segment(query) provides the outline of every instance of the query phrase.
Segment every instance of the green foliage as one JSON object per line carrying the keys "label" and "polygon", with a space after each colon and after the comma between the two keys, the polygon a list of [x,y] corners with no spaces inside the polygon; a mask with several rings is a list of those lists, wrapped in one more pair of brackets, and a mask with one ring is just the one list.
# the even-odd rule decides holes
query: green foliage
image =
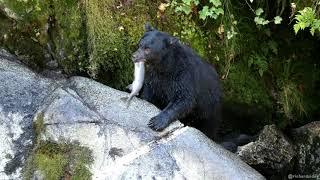
{"label": "green foliage", "polygon": [[258,8],[255,12],[256,15],[259,16],[264,12],[262,8]]}
{"label": "green foliage", "polygon": [[191,14],[195,8],[201,8],[198,6],[202,5],[202,9],[198,11],[199,18],[203,20],[210,18],[217,19],[219,16],[224,14],[224,10],[223,10],[221,1],[219,0],[209,0],[209,2],[208,4],[200,4],[199,0],[182,0],[182,1],[178,3],[177,1],[172,1],[172,4],[175,8],[176,12],[182,12],[187,15]]}
{"label": "green foliage", "polygon": [[303,116],[307,116],[308,107],[305,95],[303,94],[302,89],[299,89],[299,86],[306,83],[302,81],[300,77],[303,77],[302,71],[298,71],[303,69],[303,67],[298,66],[291,61],[293,60],[289,60],[281,63],[281,68],[277,70],[278,74],[277,85],[279,88],[279,97],[278,102],[280,105],[280,110],[289,121],[282,122],[280,126],[285,126],[292,123],[292,122],[296,121]]}
{"label": "green foliage", "polygon": [[176,29],[172,34],[177,37],[182,41],[190,45],[201,57],[208,58],[208,54],[209,52],[207,51],[208,45],[208,39],[203,31],[198,27],[197,27],[195,23],[190,16],[182,15],[181,14],[179,23],[175,24],[182,28],[180,28]]}
{"label": "green foliage", "polygon": [[41,142],[39,146],[36,150],[34,157],[34,162],[36,167],[45,175],[45,179],[60,179],[63,177],[67,178],[69,175],[73,180],[86,179],[90,179],[92,174],[86,166],[92,163],[92,159],[90,150],[88,148],[82,147],[75,143],[73,144],[67,143],[63,143],[59,144],[46,141],[48,142]]}
{"label": "green foliage", "polygon": [[193,16],[184,14],[185,13],[176,12],[176,6],[170,5],[169,4],[161,16],[157,15],[157,19],[153,22],[157,25],[158,30],[164,31],[177,37],[184,43],[191,47],[202,57],[208,61],[211,51],[207,49],[209,49],[208,35],[206,31],[196,24],[198,23]]}
{"label": "green foliage", "polygon": [[73,74],[80,71],[84,72],[88,64],[87,49],[87,36],[85,20],[83,15],[84,11],[84,5],[78,0],[70,0],[62,1],[55,0],[51,1],[52,8],[48,9],[53,13],[56,22],[52,28],[49,35],[51,36],[50,42],[52,46],[54,53],[54,57],[63,68],[64,72],[68,74]]}
{"label": "green foliage", "polygon": [[0,3],[9,9],[11,15],[17,19],[30,22],[35,21],[42,21],[42,22],[46,21],[46,16],[47,18],[48,13],[47,9],[49,4],[47,0],[46,1],[36,0],[2,0]]}
{"label": "green foliage", "polygon": [[[16,54],[28,64],[34,66],[39,65],[42,69],[45,65],[45,57],[49,55],[53,57],[56,60],[66,73],[70,74],[81,71],[84,71],[87,59],[86,54],[86,33],[84,28],[82,15],[83,11],[80,1],[76,0],[59,1],[55,0],[4,0],[1,4],[9,10],[15,19],[13,27],[8,27],[9,32],[6,39],[3,43],[3,45]],[[37,61],[35,65],[32,61]]]}
{"label": "green foliage", "polygon": [[90,179],[92,175],[88,167],[93,161],[91,156],[91,152],[88,148],[80,146],[78,143],[70,143],[66,142],[58,143],[47,141],[38,141],[35,146],[35,148],[27,160],[27,162],[23,171],[24,179],[31,179],[33,174],[35,170],[39,170],[41,174],[43,174],[46,180],[47,179],[53,180],[58,179],[67,179],[69,178],[73,180]]}
{"label": "green foliage", "polygon": [[258,70],[260,76],[262,77],[264,72],[266,72],[268,69],[268,65],[267,58],[265,56],[257,54],[256,52],[255,54],[254,54],[249,57],[248,64],[249,68],[253,66]]}
{"label": "green foliage", "polygon": [[294,30],[296,34],[301,30],[303,30],[306,28],[310,28],[310,32],[313,36],[316,31],[320,31],[320,19],[317,19],[316,13],[314,9],[310,7],[306,7],[302,10],[298,11],[299,15],[298,13],[295,17],[296,21],[297,20],[295,25],[294,26]]}
{"label": "green foliage", "polygon": [[270,21],[268,20],[264,20],[266,19],[257,16],[257,17],[254,18],[254,22],[258,25],[264,25],[269,24]]}
{"label": "green foliage", "polygon": [[33,124],[33,128],[35,133],[34,142],[34,147],[28,156],[25,165],[22,170],[24,179],[32,179],[34,174],[36,170],[39,170],[41,174],[43,174],[45,179],[53,180],[58,179],[70,179],[74,180],[91,179],[92,174],[88,168],[93,162],[92,153],[89,148],[80,146],[78,142],[67,142],[62,140],[58,143],[50,141],[46,141],[42,140],[41,135],[45,131],[44,118],[43,113],[39,113],[36,118]]}
{"label": "green foliage", "polygon": [[177,1],[172,1],[173,5],[176,6],[176,12],[182,12],[186,14],[187,15],[188,15],[192,12],[192,8],[195,6],[199,5],[199,0],[182,0],[182,2],[181,3],[177,3]]}
{"label": "green foliage", "polygon": [[280,95],[280,103],[282,107],[283,112],[287,118],[291,119],[296,119],[296,117],[294,116],[299,115],[300,117],[303,115],[307,115],[306,106],[302,92],[299,91],[298,86],[296,83],[292,82],[288,81],[290,82],[286,82],[281,88]]}
{"label": "green foliage", "polygon": [[90,0],[86,7],[88,38],[89,63],[88,72],[92,78],[101,78],[107,84],[117,88],[122,88],[129,84],[132,78],[133,70],[131,56],[136,47],[137,42],[141,37],[144,31],[143,26],[145,24],[146,20],[145,14],[149,14],[148,9],[143,0],[134,1],[132,5],[123,6],[116,8],[114,2],[107,0],[103,1],[97,0]]}
{"label": "green foliage", "polygon": [[273,56],[278,54],[278,46],[276,42],[271,40],[269,40],[269,41],[261,43],[261,49],[257,52],[252,52],[248,59],[248,67],[256,70],[260,76],[261,77],[262,77],[264,73],[268,71],[269,67],[269,60],[267,60],[273,57]]}
{"label": "green foliage", "polygon": [[66,164],[67,166],[67,161],[63,155],[59,154],[54,154],[50,155],[50,157],[43,154],[37,154],[36,157],[35,162],[40,169],[38,169],[42,172],[44,172],[44,176],[48,179],[52,179],[52,180],[56,179],[60,179],[63,177],[65,169]]}
{"label": "green foliage", "polygon": [[225,98],[227,101],[231,101],[253,105],[258,105],[270,108],[272,104],[270,97],[268,93],[267,88],[259,78],[253,74],[248,66],[244,64],[239,62],[238,64],[232,64],[228,78],[228,79],[224,80],[224,86]]}
{"label": "green foliage", "polygon": [[[143,25],[147,20],[145,14],[149,14],[149,9],[144,0],[135,1],[131,4],[121,4],[117,1],[104,0],[102,1],[92,0],[88,1],[70,0],[63,1],[53,0],[29,0],[25,1],[17,0],[4,0],[3,5],[9,9],[17,17],[18,27],[13,27],[14,32],[6,34],[6,41],[1,41],[11,52],[15,52],[22,59],[26,59],[27,64],[35,59],[39,60],[42,68],[46,65],[45,57],[54,58],[65,73],[71,75],[80,73],[86,74],[116,88],[121,88],[126,86],[132,78],[133,70],[131,59],[131,55],[137,43],[143,32]],[[29,57],[31,53],[36,53],[37,57]],[[17,36],[22,34],[26,36],[16,38],[11,36]],[[16,48],[23,45],[19,51]],[[17,28],[23,32],[16,32]]]}
{"label": "green foliage", "polygon": [[202,10],[200,11],[199,12],[199,18],[203,20],[204,20],[209,17],[215,19],[216,19],[220,16],[218,15],[222,15],[224,14],[224,10],[220,7],[218,6],[221,6],[221,2],[218,0],[219,1],[215,1],[215,3],[211,3],[214,5],[210,8],[208,6],[204,6]]}
{"label": "green foliage", "polygon": [[39,113],[36,118],[36,121],[33,122],[33,126],[35,134],[36,137],[40,137],[40,135],[44,130],[44,115],[43,113]]}
{"label": "green foliage", "polygon": [[283,19],[279,16],[275,16],[274,19],[274,23],[277,24],[281,24],[282,20]]}
{"label": "green foliage", "polygon": [[234,14],[235,11],[233,10],[232,1],[227,0],[223,2],[224,13],[218,21],[208,22],[208,21],[203,23],[208,24],[212,23],[213,26],[208,25],[208,27],[205,27],[206,36],[208,36],[208,43],[210,48],[209,50],[211,58],[209,59],[212,63],[216,64],[219,68],[222,79],[227,79],[233,62],[235,61],[235,59],[239,54],[241,50],[241,46],[242,34],[239,33],[239,28],[238,19],[236,14]]}
{"label": "green foliage", "polygon": [[34,146],[35,148],[30,152],[29,153],[24,166],[22,169],[22,174],[25,180],[33,179],[32,178],[36,167],[34,161],[34,155],[36,147],[41,143],[41,132],[42,134],[45,130],[44,123],[44,115],[41,111],[35,118],[35,121],[33,121],[34,138],[33,140]]}
{"label": "green foliage", "polygon": [[[39,12],[40,20],[30,22],[34,19],[33,16],[27,14],[23,8],[25,4],[31,7],[35,4],[30,3],[12,1],[8,0],[4,0],[0,2],[0,24],[1,28],[0,33],[0,46],[4,47],[8,50],[15,53],[16,55],[32,68],[36,69],[43,66],[42,60],[44,59],[42,52],[42,48],[39,43],[39,39],[45,39],[40,33],[42,29],[38,27],[45,22],[44,17],[42,11]],[[8,18],[1,12],[3,7],[7,7],[8,3],[7,14],[12,18]]]}
{"label": "green foliage", "polygon": [[[264,11],[262,8],[258,8],[255,12],[256,17],[254,19],[254,23],[255,21],[256,25],[266,25],[270,23],[272,21],[266,20],[266,19],[262,17],[262,15]],[[282,20],[283,19],[279,16],[275,16],[273,21],[275,25],[276,24],[281,24]]]}

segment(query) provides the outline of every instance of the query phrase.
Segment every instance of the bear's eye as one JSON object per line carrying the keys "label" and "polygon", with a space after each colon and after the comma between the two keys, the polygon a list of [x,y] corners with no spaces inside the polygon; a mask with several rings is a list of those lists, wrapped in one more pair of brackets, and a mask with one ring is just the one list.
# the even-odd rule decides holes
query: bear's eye
{"label": "bear's eye", "polygon": [[145,54],[149,54],[151,51],[151,49],[146,47],[144,50]]}

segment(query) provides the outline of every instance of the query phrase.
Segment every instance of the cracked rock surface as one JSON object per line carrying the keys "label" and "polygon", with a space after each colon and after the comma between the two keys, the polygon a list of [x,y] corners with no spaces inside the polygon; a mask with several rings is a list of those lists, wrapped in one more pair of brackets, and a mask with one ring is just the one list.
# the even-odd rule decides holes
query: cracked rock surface
{"label": "cracked rock surface", "polygon": [[152,131],[147,125],[150,118],[156,115],[159,111],[154,105],[135,97],[128,109],[121,99],[129,94],[111,88],[87,78],[81,77],[74,77],[57,81],[42,77],[17,62],[13,61],[14,57],[1,50],[0,55],[0,139],[1,143],[0,150],[0,179],[23,179],[21,170],[25,164],[28,154],[33,147],[35,134],[32,124],[41,117],[44,128],[39,136],[45,141],[62,142],[76,142],[92,151],[93,162],[89,167],[93,179],[234,179],[265,179],[260,174],[243,162],[233,154],[228,152],[205,136],[199,131],[190,127],[185,127],[178,121],[172,124],[163,132]]}

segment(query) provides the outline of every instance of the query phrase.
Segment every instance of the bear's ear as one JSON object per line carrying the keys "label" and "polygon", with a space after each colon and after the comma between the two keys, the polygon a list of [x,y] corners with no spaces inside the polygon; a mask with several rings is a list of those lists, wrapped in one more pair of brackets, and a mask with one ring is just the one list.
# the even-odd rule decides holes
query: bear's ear
{"label": "bear's ear", "polygon": [[145,30],[146,32],[155,30],[150,24],[148,21],[145,25]]}

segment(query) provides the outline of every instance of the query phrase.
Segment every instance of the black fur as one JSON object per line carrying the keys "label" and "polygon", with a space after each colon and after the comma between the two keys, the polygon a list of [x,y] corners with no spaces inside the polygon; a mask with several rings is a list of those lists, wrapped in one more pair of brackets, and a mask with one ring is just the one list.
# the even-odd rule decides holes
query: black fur
{"label": "black fur", "polygon": [[155,29],[147,24],[145,33],[139,43],[139,48],[133,55],[133,61],[146,61],[146,72],[144,84],[140,94],[140,97],[154,104],[163,111],[151,119],[147,125],[154,130],[160,131],[167,127],[170,123],[178,119],[187,125],[191,125],[196,127],[213,139],[220,124],[220,117],[222,93],[217,72],[211,65],[205,62],[190,48],[180,43],[178,39]]}

